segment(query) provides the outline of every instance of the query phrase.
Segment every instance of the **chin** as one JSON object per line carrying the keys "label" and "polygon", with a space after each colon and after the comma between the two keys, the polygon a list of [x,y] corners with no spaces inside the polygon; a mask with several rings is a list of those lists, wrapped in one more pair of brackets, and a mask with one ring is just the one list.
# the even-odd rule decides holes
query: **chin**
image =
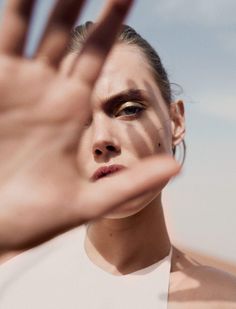
{"label": "chin", "polygon": [[153,192],[153,191],[145,194],[128,202],[127,202],[118,208],[104,216],[102,217],[105,219],[121,219],[133,216],[140,212],[153,202],[160,194],[160,192]]}

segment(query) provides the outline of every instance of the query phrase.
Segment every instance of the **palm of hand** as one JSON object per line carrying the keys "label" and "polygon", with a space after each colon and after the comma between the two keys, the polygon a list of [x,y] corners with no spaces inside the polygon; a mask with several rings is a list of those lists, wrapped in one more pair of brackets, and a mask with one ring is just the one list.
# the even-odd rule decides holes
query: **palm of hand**
{"label": "palm of hand", "polygon": [[[76,164],[76,155],[79,139],[84,122],[89,115],[89,102],[94,84],[100,72],[108,52],[114,42],[116,34],[122,21],[126,14],[131,1],[122,4],[123,9],[117,8],[118,1],[114,0],[107,6],[98,25],[88,40],[78,62],[69,75],[63,75],[59,65],[63,57],[58,57],[59,61],[53,65],[44,61],[40,57],[30,60],[14,54],[13,50],[4,46],[3,41],[0,45],[0,92],[1,99],[0,108],[0,185],[1,189],[0,194],[1,207],[0,212],[0,224],[1,228],[0,247],[7,248],[24,246],[41,241],[98,216],[112,208],[149,189],[176,173],[178,169],[175,163],[169,160],[163,162],[169,166],[165,171],[154,172],[152,159],[144,163],[135,171],[126,171],[115,180],[109,180],[109,186],[110,195],[107,191],[107,185],[102,183],[84,185],[78,174]],[[88,58],[95,63],[94,70],[87,75],[86,71]],[[103,37],[109,23],[110,24],[107,42],[100,45],[99,38]],[[25,5],[19,0],[13,0],[15,7]],[[56,10],[63,9],[63,1],[59,1]],[[143,174],[142,180],[135,177],[141,173]],[[99,52],[94,57],[94,51],[99,48]],[[51,24],[55,17],[52,13]],[[45,37],[49,36],[50,32],[46,32]],[[122,183],[117,189],[117,182]],[[76,1],[70,1],[76,6]],[[132,177],[132,183],[128,180]],[[106,199],[103,198],[106,191]],[[65,20],[60,21],[65,24]]]}
{"label": "palm of hand", "polygon": [[[30,214],[28,220],[35,225],[35,221],[44,226],[50,216],[64,217],[66,205],[71,203],[79,191],[79,177],[76,167],[76,155],[82,119],[78,102],[87,102],[81,86],[78,90],[78,84],[63,76],[42,62],[3,57],[0,61],[2,80],[0,125],[1,135],[0,157],[1,181],[1,196],[8,211],[13,210],[12,219],[16,217],[16,212],[19,220],[23,220],[20,215],[26,213]],[[26,232],[32,228],[30,223]],[[33,208],[28,213],[27,207]],[[21,229],[21,236],[25,233]]]}

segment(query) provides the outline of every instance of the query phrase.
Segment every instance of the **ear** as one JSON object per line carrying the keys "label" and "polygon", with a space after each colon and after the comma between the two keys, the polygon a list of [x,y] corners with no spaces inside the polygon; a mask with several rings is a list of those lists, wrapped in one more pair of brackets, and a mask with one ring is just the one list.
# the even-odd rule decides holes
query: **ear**
{"label": "ear", "polygon": [[172,145],[173,147],[177,145],[183,141],[185,133],[185,124],[184,109],[184,105],[183,101],[179,100],[178,101],[171,103],[170,108],[171,125],[172,135]]}

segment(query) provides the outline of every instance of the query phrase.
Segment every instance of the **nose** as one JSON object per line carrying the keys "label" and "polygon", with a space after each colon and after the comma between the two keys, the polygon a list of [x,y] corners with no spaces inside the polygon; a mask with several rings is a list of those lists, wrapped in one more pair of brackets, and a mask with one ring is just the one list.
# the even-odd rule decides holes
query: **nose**
{"label": "nose", "polygon": [[117,139],[117,131],[114,127],[112,123],[112,119],[106,119],[106,117],[101,117],[95,120],[94,118],[93,127],[93,136],[92,149],[94,157],[98,159],[99,158],[106,158],[112,157],[120,153],[121,149]]}

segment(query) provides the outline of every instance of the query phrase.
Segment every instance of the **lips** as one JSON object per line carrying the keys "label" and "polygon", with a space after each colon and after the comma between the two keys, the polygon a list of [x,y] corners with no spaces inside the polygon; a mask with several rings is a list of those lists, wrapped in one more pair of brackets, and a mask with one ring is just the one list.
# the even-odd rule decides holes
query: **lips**
{"label": "lips", "polygon": [[92,181],[95,181],[99,179],[107,176],[111,174],[116,173],[125,168],[125,166],[121,165],[112,165],[108,166],[104,166],[96,170],[92,177],[91,178]]}

